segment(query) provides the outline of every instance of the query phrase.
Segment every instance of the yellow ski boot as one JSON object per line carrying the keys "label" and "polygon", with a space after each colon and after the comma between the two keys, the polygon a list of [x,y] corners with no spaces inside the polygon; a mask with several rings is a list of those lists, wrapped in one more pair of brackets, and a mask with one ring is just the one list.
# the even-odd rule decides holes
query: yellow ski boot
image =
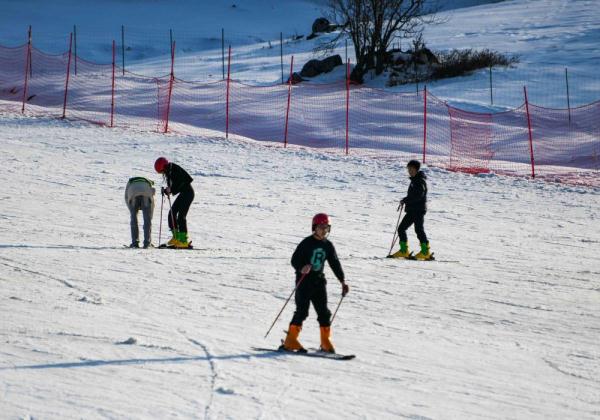
{"label": "yellow ski boot", "polygon": [[178,241],[178,237],[179,233],[177,230],[173,230],[172,233],[172,238],[167,242],[167,246],[172,247],[174,247]]}
{"label": "yellow ski boot", "polygon": [[191,247],[190,246],[190,241],[189,243],[187,232],[178,232],[176,236],[176,240],[173,246],[176,248],[182,248],[182,249]]}
{"label": "yellow ski boot", "polygon": [[421,251],[413,257],[416,259],[419,260],[429,260],[433,259],[433,255],[430,251],[429,244],[428,242],[424,242],[420,244],[421,246]]}
{"label": "yellow ski boot", "polygon": [[410,251],[409,253],[407,242],[402,242],[401,240],[400,245],[400,250],[390,255],[389,258],[409,258],[411,255]]}

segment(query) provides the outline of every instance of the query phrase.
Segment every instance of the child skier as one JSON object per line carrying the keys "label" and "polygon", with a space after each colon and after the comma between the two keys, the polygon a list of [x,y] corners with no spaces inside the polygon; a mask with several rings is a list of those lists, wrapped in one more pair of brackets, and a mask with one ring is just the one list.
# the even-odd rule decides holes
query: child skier
{"label": "child skier", "polygon": [[414,256],[415,259],[422,260],[427,260],[432,259],[428,240],[424,228],[424,219],[427,209],[427,190],[426,176],[420,169],[421,163],[416,160],[410,160],[407,165],[407,170],[411,181],[409,186],[407,195],[401,201],[405,208],[406,213],[399,226],[398,231],[400,242],[400,250],[391,256],[395,258],[413,258],[408,249],[406,231],[414,222],[416,234],[420,243],[420,252]]}
{"label": "child skier", "polygon": [[139,230],[137,216],[138,212],[141,210],[143,214],[144,224],[144,238],[143,247],[147,248],[151,246],[151,240],[152,220],[154,208],[154,198],[155,190],[153,187],[154,182],[142,177],[133,177],[128,180],[125,191],[125,200],[130,212],[131,242],[130,248],[139,248]]}
{"label": "child skier", "polygon": [[320,327],[321,350],[330,353],[336,353],[330,338],[331,313],[327,305],[327,298],[326,281],[323,271],[326,260],[342,285],[342,295],[345,296],[349,291],[349,287],[345,282],[342,268],[333,245],[327,238],[331,227],[328,215],[321,212],[313,217],[312,228],[313,234],[300,242],[292,256],[291,263],[296,272],[296,291],[295,296],[296,310],[291,321],[286,338],[280,349],[289,351],[306,352],[298,340],[299,334],[302,328],[302,323],[308,317],[309,306],[311,302],[316,310]]}
{"label": "child skier", "polygon": [[162,190],[163,194],[169,194],[178,195],[171,208],[168,215],[168,225],[172,232],[172,238],[167,242],[167,246],[178,248],[186,248],[190,247],[190,242],[188,237],[187,222],[186,217],[190,206],[194,198],[195,194],[191,184],[193,179],[185,170],[175,163],[170,163],[165,157],[159,157],[155,162],[155,170],[163,175],[168,186]]}

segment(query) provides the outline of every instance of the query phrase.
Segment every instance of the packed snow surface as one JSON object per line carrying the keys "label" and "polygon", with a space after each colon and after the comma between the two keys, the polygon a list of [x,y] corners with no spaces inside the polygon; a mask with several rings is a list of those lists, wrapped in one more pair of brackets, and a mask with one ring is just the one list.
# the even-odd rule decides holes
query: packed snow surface
{"label": "packed snow surface", "polygon": [[[52,120],[3,116],[1,124],[5,187],[0,194],[0,361],[1,411],[3,418],[393,418],[596,418],[600,413],[600,356],[598,352],[600,287],[599,191],[496,176],[471,176],[429,169],[430,205],[425,224],[438,262],[386,260],[397,216],[396,206],[408,185],[403,159],[387,161],[210,137],[183,137],[126,131]],[[293,304],[288,306],[266,341],[262,337],[293,288],[293,271],[288,260],[300,239],[309,235],[312,214],[323,211],[332,216],[331,239],[336,246],[352,290],[341,306],[333,326],[333,339],[340,353],[356,353],[356,360],[345,362],[254,352],[252,346],[277,347],[292,316]],[[190,170],[197,194],[188,218],[195,251],[125,249],[129,239],[128,211],[122,195],[129,176],[147,176],[161,184],[151,165],[162,154]],[[316,317],[312,310],[300,337],[304,346],[319,346]],[[332,273],[326,270],[331,309],[339,302],[340,288]],[[160,195],[154,215],[154,243],[158,243]],[[408,243],[415,249],[417,240],[411,230]]]}
{"label": "packed snow surface", "polygon": [[[0,117],[0,150],[3,166],[0,196],[0,418],[54,418],[252,418],[567,419],[597,419],[600,415],[600,190],[490,175],[470,176],[427,167],[430,198],[425,228],[438,262],[386,260],[398,215],[396,207],[408,187],[405,162],[415,154],[377,158],[234,139],[226,141],[221,133],[205,132],[192,137],[103,128],[85,123],[4,115]],[[28,1],[3,3],[0,18],[0,44],[23,44],[28,24],[34,26],[34,44],[41,48],[57,46],[76,23],[86,57],[107,63],[112,39],[119,39],[120,24],[143,35],[132,43],[146,47],[131,65],[134,70],[157,76],[168,70],[167,54],[159,51],[170,27],[178,40],[190,40],[191,49],[177,52],[182,64],[176,75],[193,79],[221,76],[220,22],[238,42],[234,67],[237,80],[269,84],[280,77],[278,50],[263,43],[282,32],[307,34],[321,3],[257,1],[255,9],[244,2],[176,2],[111,1],[90,3]],[[591,74],[598,66],[598,1],[528,0],[503,2],[445,12],[451,19],[426,34],[432,48],[485,47],[522,54],[521,70],[541,73],[553,68],[561,78],[565,60],[574,73]],[[252,347],[278,347],[293,313],[292,300],[267,338],[262,338],[293,289],[294,273],[289,261],[297,244],[310,233],[310,218],[319,211],[332,215],[331,241],[335,244],[351,289],[340,308],[332,328],[337,352],[357,354],[353,361],[336,361],[253,351]],[[129,249],[129,215],[122,196],[129,176],[146,176],[163,185],[151,166],[158,156],[166,156],[190,172],[197,195],[187,219],[195,251]],[[476,108],[487,98],[485,73],[432,85],[437,95]],[[519,103],[524,74],[508,70],[496,76],[514,89],[504,95],[505,103]],[[319,329],[312,309],[299,338],[306,347],[319,346]],[[574,83],[572,103],[588,103],[600,98],[594,84]],[[544,81],[531,101],[562,104],[561,91]],[[312,56],[312,43],[286,44],[285,58],[294,54],[300,64]],[[330,309],[340,303],[340,285],[327,268]],[[159,244],[161,202],[158,194],[153,221],[153,242]],[[160,242],[167,240],[165,200]],[[339,80],[344,73],[336,70],[319,81]],[[486,2],[463,0],[454,4],[469,6]],[[411,229],[408,246],[419,247]]]}

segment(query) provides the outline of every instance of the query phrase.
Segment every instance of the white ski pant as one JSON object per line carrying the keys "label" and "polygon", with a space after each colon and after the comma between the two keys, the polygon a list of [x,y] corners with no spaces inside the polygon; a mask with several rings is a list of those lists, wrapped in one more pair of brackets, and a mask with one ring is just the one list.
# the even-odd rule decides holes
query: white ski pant
{"label": "white ski pant", "polygon": [[142,211],[144,223],[144,244],[147,245],[151,243],[152,220],[154,208],[154,200],[146,196],[140,196],[136,196],[136,197],[127,203],[130,213],[130,222],[132,243],[139,241],[139,232],[137,215],[140,210]]}

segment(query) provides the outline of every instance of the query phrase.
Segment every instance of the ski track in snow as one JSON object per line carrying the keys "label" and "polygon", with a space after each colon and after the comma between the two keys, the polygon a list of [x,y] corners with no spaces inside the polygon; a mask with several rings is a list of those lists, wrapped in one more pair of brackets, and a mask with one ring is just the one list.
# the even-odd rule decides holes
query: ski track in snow
{"label": "ski track in snow", "polygon": [[182,331],[177,331],[181,334],[190,342],[196,346],[200,347],[206,355],[211,370],[210,379],[211,386],[210,387],[210,395],[207,403],[205,409],[205,419],[211,419],[210,414],[211,406],[214,398],[216,379],[217,381],[217,372],[216,368],[215,363],[211,354],[206,346],[200,342],[194,339],[189,337]]}
{"label": "ski track in snow", "polygon": [[[7,267],[13,268],[17,272],[22,271],[53,280],[54,280],[68,288],[76,290],[84,294],[78,300],[82,302],[89,302],[95,304],[102,304],[102,300],[99,295],[95,293],[77,286],[66,280],[59,278],[37,271],[18,266],[16,261],[12,260],[2,257],[0,259],[11,262],[13,264],[8,264],[5,262],[0,263]],[[88,294],[92,296],[92,300],[87,298]]]}

